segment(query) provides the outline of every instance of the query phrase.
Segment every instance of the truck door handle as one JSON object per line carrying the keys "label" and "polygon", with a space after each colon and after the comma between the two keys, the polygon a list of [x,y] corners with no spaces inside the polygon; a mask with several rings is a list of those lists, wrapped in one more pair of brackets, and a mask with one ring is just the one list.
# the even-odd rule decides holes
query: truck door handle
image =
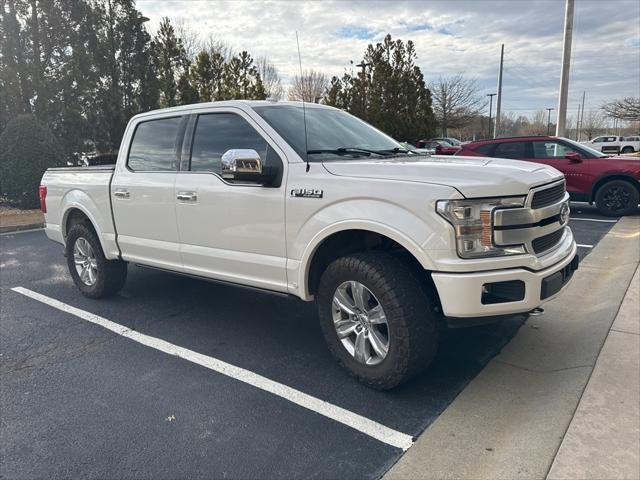
{"label": "truck door handle", "polygon": [[197,200],[197,196],[196,192],[188,192],[182,191],[184,192],[178,192],[177,196],[176,198],[181,201],[190,202],[194,202]]}
{"label": "truck door handle", "polygon": [[130,194],[129,191],[125,190],[115,190],[113,194],[115,197],[123,199],[127,199],[130,198]]}

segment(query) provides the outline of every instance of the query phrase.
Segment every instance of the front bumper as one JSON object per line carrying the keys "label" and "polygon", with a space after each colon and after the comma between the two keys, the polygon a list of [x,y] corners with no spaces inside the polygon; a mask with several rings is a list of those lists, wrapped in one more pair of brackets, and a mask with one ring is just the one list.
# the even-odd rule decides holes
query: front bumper
{"label": "front bumper", "polygon": [[[542,270],[534,271],[518,268],[470,273],[432,273],[432,277],[438,292],[444,316],[450,317],[469,318],[512,314],[528,312],[553,298],[565,288],[578,266],[577,247],[574,241],[570,252],[564,259],[552,266]],[[508,288],[502,289],[519,300],[497,301],[488,297],[487,291],[491,289],[491,284],[498,284]]]}

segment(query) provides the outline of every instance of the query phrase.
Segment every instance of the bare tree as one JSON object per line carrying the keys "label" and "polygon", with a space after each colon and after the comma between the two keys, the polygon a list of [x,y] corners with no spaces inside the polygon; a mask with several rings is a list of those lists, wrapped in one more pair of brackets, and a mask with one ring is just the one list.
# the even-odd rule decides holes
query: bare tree
{"label": "bare tree", "polygon": [[177,38],[181,39],[187,58],[191,61],[193,61],[201,48],[201,42],[198,34],[184,18],[176,18],[171,20],[171,22],[174,26],[175,33]]}
{"label": "bare tree", "polygon": [[547,133],[547,115],[545,110],[539,110],[532,114],[527,123],[523,126],[522,130],[522,134],[529,136],[536,135],[543,135]]}
{"label": "bare tree", "polygon": [[597,110],[589,110],[584,116],[583,124],[582,122],[580,132],[585,134],[588,140],[590,140],[605,127],[605,120],[602,114]]}
{"label": "bare tree", "polygon": [[626,97],[622,99],[617,99],[603,105],[602,108],[607,116],[624,121],[640,121],[640,97]]}
{"label": "bare tree", "polygon": [[228,43],[212,34],[202,41],[199,48],[206,50],[211,57],[217,54],[221,55],[225,62],[230,60],[235,54],[234,50]]}
{"label": "bare tree", "polygon": [[277,100],[284,98],[284,89],[278,72],[275,66],[271,63],[269,61],[267,57],[261,57],[256,60],[257,68],[262,80],[267,98],[271,98]]}
{"label": "bare tree", "polygon": [[470,123],[483,105],[483,99],[479,94],[479,88],[475,79],[465,77],[461,74],[457,74],[449,77],[441,77],[436,81],[431,83],[429,87],[432,94],[432,105],[435,116],[441,127],[442,135],[446,136],[448,127],[457,128],[461,128]]}
{"label": "bare tree", "polygon": [[304,71],[302,76],[298,75],[294,76],[292,86],[289,88],[288,95],[289,100],[303,101],[313,103],[319,103],[321,99],[325,96],[329,83],[329,79],[324,73],[313,70],[307,70],[309,71]]}

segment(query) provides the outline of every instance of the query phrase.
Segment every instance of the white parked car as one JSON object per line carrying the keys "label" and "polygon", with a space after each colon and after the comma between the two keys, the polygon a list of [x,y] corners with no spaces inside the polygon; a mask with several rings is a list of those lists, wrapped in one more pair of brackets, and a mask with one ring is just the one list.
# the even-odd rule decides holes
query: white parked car
{"label": "white parked car", "polygon": [[566,286],[578,264],[575,241],[568,226],[569,210],[563,175],[553,168],[528,162],[472,157],[412,155],[390,137],[346,112],[322,105],[262,102],[233,101],[183,106],[136,115],[127,126],[115,167],[53,168],[45,172],[39,192],[49,238],[64,245],[70,274],[82,294],[95,299],[116,293],[125,283],[128,263],[290,295],[317,303],[322,330],[333,355],[351,374],[369,386],[388,390],[426,368],[436,352],[440,328],[463,319],[529,312],[555,296]]}
{"label": "white parked car", "polygon": [[610,136],[607,135],[603,136],[599,136],[589,141],[580,142],[604,153],[625,154],[633,153],[640,150],[640,137],[634,136],[629,137],[619,136]]}

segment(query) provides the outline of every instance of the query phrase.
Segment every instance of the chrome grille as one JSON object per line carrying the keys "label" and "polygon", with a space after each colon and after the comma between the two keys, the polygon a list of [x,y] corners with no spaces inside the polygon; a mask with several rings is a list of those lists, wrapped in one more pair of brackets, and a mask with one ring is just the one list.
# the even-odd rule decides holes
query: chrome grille
{"label": "chrome grille", "polygon": [[564,182],[543,190],[536,191],[533,196],[531,203],[531,208],[535,209],[544,207],[558,202],[562,200],[564,196],[565,192],[565,187]]}
{"label": "chrome grille", "polygon": [[493,213],[493,242],[498,246],[513,246],[524,245],[527,252],[536,255],[543,255],[556,247],[563,240],[566,229],[566,220],[562,218],[562,211],[568,204],[569,196],[565,189],[564,179],[550,184],[537,187],[531,189],[522,208],[513,208],[495,209]]}
{"label": "chrome grille", "polygon": [[537,238],[532,241],[532,248],[535,254],[539,254],[551,249],[557,245],[561,240],[564,234],[565,229],[564,228],[551,233]]}

